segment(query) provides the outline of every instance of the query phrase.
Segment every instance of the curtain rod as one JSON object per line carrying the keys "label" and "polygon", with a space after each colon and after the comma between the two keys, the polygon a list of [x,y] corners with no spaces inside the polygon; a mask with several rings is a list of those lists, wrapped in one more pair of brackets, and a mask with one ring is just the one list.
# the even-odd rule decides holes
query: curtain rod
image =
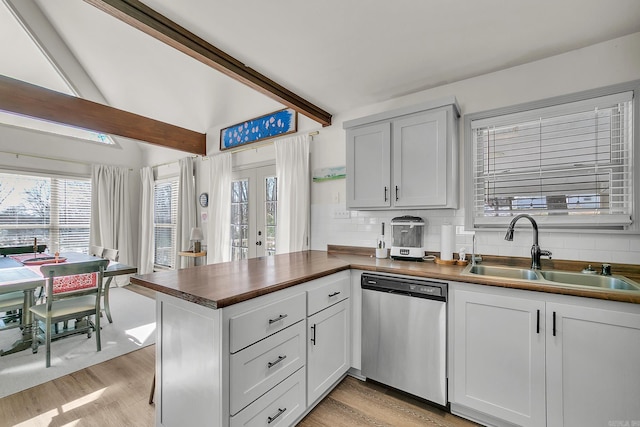
{"label": "curtain rod", "polygon": [[[258,149],[272,144],[278,138],[276,137],[268,140],[261,144],[256,145],[252,145],[241,147],[241,148],[226,150],[223,152],[230,152],[231,154],[235,153],[254,149]],[[313,131],[308,133],[308,136],[312,137],[319,134],[321,132],[317,131]]]}
{"label": "curtain rod", "polygon": [[[228,152],[232,154],[243,151],[254,149],[258,149],[266,146],[272,144],[275,139],[274,138],[261,144],[255,146],[251,146],[240,148],[233,150],[227,150],[220,153]],[[175,161],[170,161],[150,166],[152,169],[155,168],[170,165],[178,162],[178,160],[173,160]],[[312,137],[321,133],[318,131],[312,131],[307,134]],[[203,160],[208,160],[210,156],[198,156],[196,155],[192,158],[200,158]]]}
{"label": "curtain rod", "polygon": [[[19,156],[35,158],[46,160],[58,161],[62,162],[78,164],[86,166],[91,166],[92,164],[90,163],[74,160],[65,159],[46,156],[30,154],[21,153],[8,151],[0,150],[0,154],[1,153],[12,155],[15,155],[17,159]],[[127,169],[130,171],[133,171],[132,167]],[[122,167],[119,165],[112,165],[115,166]]]}

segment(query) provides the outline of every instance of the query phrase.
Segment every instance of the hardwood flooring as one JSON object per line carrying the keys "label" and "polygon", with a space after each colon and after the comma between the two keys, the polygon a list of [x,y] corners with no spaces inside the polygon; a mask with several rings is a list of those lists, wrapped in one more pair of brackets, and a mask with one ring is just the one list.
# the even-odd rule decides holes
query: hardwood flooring
{"label": "hardwood flooring", "polygon": [[154,371],[155,359],[155,344],[87,368],[15,394],[0,399],[0,427],[16,426],[25,427],[48,426],[109,427],[136,426],[145,427],[155,425],[154,407],[148,404],[149,392]]}
{"label": "hardwood flooring", "polygon": [[[0,427],[60,426],[99,427],[152,427],[155,422],[155,406],[147,404],[154,371],[155,349],[152,345],[7,397],[0,400]],[[413,426],[464,427],[477,425],[422,402],[378,385],[347,377],[300,423],[301,427],[346,427],[369,426],[409,427]]]}
{"label": "hardwood flooring", "polygon": [[347,376],[330,394],[299,423],[299,427],[357,427],[361,426],[396,427],[422,427],[426,426],[445,427],[460,427],[477,426],[478,424],[462,419],[443,410],[406,395],[377,384],[366,382]]}

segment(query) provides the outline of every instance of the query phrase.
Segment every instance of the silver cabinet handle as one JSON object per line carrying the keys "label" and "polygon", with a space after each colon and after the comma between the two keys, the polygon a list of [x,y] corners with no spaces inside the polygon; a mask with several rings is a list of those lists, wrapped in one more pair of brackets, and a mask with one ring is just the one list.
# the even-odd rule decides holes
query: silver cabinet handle
{"label": "silver cabinet handle", "polygon": [[285,318],[289,316],[286,314],[282,314],[277,317],[278,318],[273,319],[269,319],[269,323],[270,325],[284,319]]}
{"label": "silver cabinet handle", "polygon": [[279,356],[278,359],[272,362],[268,362],[268,368],[271,368],[275,366],[280,363],[288,357],[285,355],[283,356]]}
{"label": "silver cabinet handle", "polygon": [[280,416],[288,409],[286,408],[279,408],[277,414],[276,414],[272,417],[268,417],[267,422],[268,420],[268,424],[270,424],[274,421]]}
{"label": "silver cabinet handle", "polygon": [[335,292],[331,293],[327,296],[330,298],[338,295],[342,292],[337,291]]}

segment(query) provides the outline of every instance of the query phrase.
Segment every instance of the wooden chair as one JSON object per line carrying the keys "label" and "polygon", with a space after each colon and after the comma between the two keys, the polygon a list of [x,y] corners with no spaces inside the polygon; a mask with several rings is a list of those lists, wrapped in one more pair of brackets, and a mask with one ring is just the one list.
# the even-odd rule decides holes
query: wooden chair
{"label": "wooden chair", "polygon": [[115,249],[105,248],[104,249],[102,253],[102,257],[109,260],[113,262],[118,262],[119,258],[119,250]]}
{"label": "wooden chair", "polygon": [[24,294],[21,290],[4,294],[0,294],[0,313],[3,313],[0,317],[0,330],[9,329],[22,326],[22,313],[24,302]]}
{"label": "wooden chair", "polygon": [[[113,278],[109,277],[105,283],[103,294],[103,301],[104,299],[103,309],[108,319],[109,323],[113,323],[112,316],[110,310],[109,295],[109,291],[111,283]],[[102,257],[112,262],[118,262],[119,256],[119,250],[115,249],[105,248],[102,253]]]}
{"label": "wooden chair", "polygon": [[[44,265],[40,269],[46,280],[47,294],[45,303],[32,306],[30,310],[34,315],[33,336],[33,353],[37,352],[38,344],[39,320],[45,324],[44,332],[46,345],[46,367],[50,367],[51,363],[50,350],[52,340],[79,333],[87,333],[88,337],[95,331],[97,352],[101,350],[100,329],[100,299],[102,288],[103,274],[108,265],[108,260],[103,259],[89,262]],[[59,293],[53,293],[54,281],[55,277],[79,275],[93,273],[96,286],[89,289]],[[74,329],[68,330],[58,333],[53,337],[52,327],[55,323],[86,317],[86,324],[82,325],[76,323]],[[94,315],[94,322],[89,318]]]}
{"label": "wooden chair", "polygon": [[104,247],[100,246],[90,245],[89,250],[89,255],[100,257],[104,257],[103,256]]}

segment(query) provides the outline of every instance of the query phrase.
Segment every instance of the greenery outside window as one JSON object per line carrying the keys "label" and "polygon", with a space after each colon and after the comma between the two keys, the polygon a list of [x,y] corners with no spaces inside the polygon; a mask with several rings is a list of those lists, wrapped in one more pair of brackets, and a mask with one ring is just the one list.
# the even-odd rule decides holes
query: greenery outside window
{"label": "greenery outside window", "polygon": [[89,245],[91,206],[91,181],[87,178],[71,178],[48,175],[32,174],[0,173],[0,244],[4,246],[31,245],[36,237],[39,243],[47,244],[49,251],[72,252],[87,252]]}
{"label": "greenery outside window", "polygon": [[634,174],[634,117],[638,116],[633,107],[637,100],[633,89],[603,94],[602,92],[565,97],[564,101],[557,99],[535,103],[535,109],[532,105],[513,107],[465,116],[466,140],[466,162],[472,166],[467,181],[467,223],[476,228],[506,226],[513,216],[524,213],[534,216],[537,222],[549,227],[573,228],[627,229],[632,223],[635,200],[634,185],[638,178]]}

